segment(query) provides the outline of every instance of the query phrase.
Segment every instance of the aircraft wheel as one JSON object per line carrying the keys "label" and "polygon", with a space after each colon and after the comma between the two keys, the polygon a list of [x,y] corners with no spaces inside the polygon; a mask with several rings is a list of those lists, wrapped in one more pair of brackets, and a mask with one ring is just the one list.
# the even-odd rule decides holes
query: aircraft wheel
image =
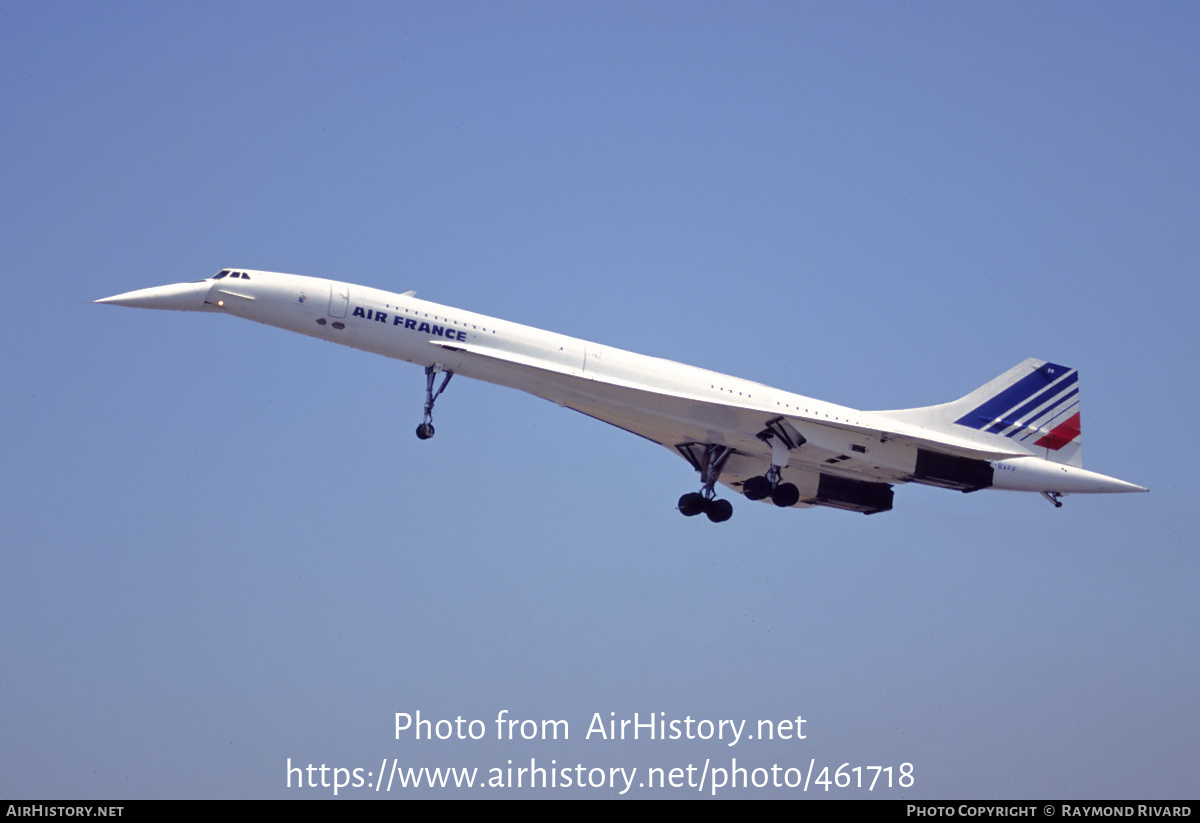
{"label": "aircraft wheel", "polygon": [[770,481],[764,476],[758,476],[747,479],[743,484],[743,493],[746,498],[753,501],[763,500],[770,495],[771,491]]}
{"label": "aircraft wheel", "polygon": [[733,512],[732,504],[728,500],[720,499],[715,499],[710,501],[706,509],[706,513],[711,522],[717,523],[729,520]]}
{"label": "aircraft wheel", "polygon": [[772,501],[776,506],[783,507],[790,507],[794,505],[798,502],[800,495],[798,488],[793,484],[789,483],[785,483],[777,486],[772,493]]}
{"label": "aircraft wheel", "polygon": [[417,437],[422,440],[426,440],[434,436],[435,430],[431,423],[422,423],[417,427],[416,432]]}
{"label": "aircraft wheel", "polygon": [[678,509],[685,517],[691,517],[699,514],[705,510],[707,502],[701,493],[693,492],[682,495],[678,502]]}

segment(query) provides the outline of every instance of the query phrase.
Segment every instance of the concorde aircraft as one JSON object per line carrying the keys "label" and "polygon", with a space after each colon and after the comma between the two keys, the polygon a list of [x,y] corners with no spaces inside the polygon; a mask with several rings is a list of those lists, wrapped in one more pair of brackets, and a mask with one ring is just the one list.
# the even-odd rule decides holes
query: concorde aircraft
{"label": "concorde aircraft", "polygon": [[434,403],[456,374],[525,391],[637,434],[682,455],[700,475],[700,490],[682,495],[677,507],[684,516],[704,514],[715,523],[731,517],[733,504],[716,496],[717,483],[778,507],[825,506],[872,515],[893,508],[893,484],[913,482],[967,492],[990,488],[1039,493],[1058,508],[1066,494],[1144,492],[1146,488],[1082,469],[1079,383],[1076,369],[1030,358],[957,401],[934,406],[892,411],[857,411],[715,372],[613,348],[417,299],[412,291],[401,294],[320,278],[245,269],[225,269],[205,280],[149,288],[108,297],[94,302],[141,308],[224,313],[417,364],[426,370],[424,418],[415,432],[422,441],[433,436]]}

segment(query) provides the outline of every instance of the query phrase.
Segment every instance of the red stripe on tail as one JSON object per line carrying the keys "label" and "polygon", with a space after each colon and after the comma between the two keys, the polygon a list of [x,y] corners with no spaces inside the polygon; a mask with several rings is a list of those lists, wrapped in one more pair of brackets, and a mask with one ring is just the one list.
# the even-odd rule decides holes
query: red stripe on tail
{"label": "red stripe on tail", "polygon": [[1035,446],[1044,447],[1056,451],[1062,448],[1080,436],[1081,432],[1081,426],[1080,413],[1076,414],[1056,427],[1036,442]]}

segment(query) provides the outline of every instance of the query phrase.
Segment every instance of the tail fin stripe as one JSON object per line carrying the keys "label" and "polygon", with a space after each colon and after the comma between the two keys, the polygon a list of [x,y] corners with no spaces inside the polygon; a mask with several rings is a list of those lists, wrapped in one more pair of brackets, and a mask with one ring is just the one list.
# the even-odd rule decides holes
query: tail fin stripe
{"label": "tail fin stripe", "polygon": [[[1055,417],[1061,418],[1074,412],[1078,417],[1079,401],[1075,400],[1064,407],[1057,406],[1046,410],[1036,418],[1028,423],[1018,437],[1010,435],[1016,441],[1023,442],[1032,436],[1046,433],[1043,426],[1051,421]],[[1047,413],[1052,413],[1049,419],[1043,420]]]}
{"label": "tail fin stripe", "polygon": [[956,420],[956,424],[980,430],[991,425],[1001,418],[1003,414],[1037,394],[1072,370],[1052,363],[1046,363],[1006,389]]}
{"label": "tail fin stripe", "polygon": [[1035,446],[1042,447],[1057,451],[1081,435],[1081,418],[1079,412],[1052,430],[1046,435],[1035,443]]}
{"label": "tail fin stripe", "polygon": [[[1022,419],[1029,415],[1065,390],[1077,383],[1078,379],[1078,371],[1072,371],[1064,378],[1050,386],[1023,405],[1006,414],[986,431],[997,433],[1010,426],[1022,426]],[[1078,387],[1075,390],[1057,398],[1052,404],[1037,417],[1058,406],[1078,392]],[[1024,425],[1029,425],[1033,420],[1025,421]]]}

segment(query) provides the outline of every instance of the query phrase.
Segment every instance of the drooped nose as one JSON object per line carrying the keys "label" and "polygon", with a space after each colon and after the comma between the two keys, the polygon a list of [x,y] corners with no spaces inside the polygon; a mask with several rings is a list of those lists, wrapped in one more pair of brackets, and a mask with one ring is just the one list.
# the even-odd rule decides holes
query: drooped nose
{"label": "drooped nose", "polygon": [[140,308],[188,311],[215,310],[215,306],[206,305],[205,299],[212,285],[211,281],[207,280],[189,283],[180,283],[142,289],[96,300],[95,303],[110,304]]}

